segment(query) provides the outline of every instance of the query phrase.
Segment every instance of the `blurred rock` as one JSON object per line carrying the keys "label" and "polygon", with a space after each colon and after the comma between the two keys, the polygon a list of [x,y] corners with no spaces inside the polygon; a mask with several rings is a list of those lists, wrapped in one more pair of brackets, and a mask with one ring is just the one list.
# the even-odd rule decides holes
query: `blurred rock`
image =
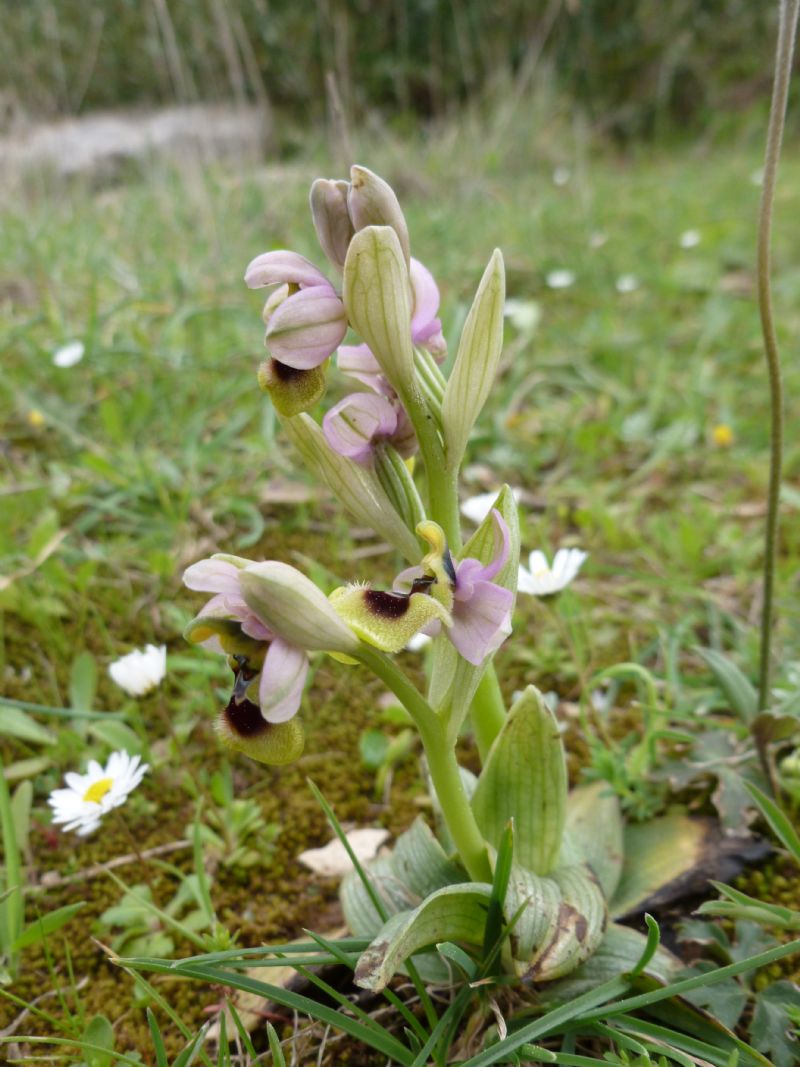
{"label": "blurred rock", "polygon": [[258,159],[263,155],[269,131],[265,114],[261,108],[193,105],[148,112],[99,112],[82,117],[32,124],[19,121],[6,126],[8,133],[0,138],[0,173],[5,177],[34,169],[50,169],[60,176],[85,175],[95,179],[111,180],[129,163],[142,162],[154,156],[184,158],[188,152],[204,160],[217,158]]}

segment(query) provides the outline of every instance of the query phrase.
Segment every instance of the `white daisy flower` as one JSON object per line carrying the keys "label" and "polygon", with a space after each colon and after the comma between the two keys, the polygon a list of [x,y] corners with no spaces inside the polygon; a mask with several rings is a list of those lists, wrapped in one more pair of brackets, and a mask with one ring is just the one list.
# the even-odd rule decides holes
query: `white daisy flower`
{"label": "white daisy flower", "polygon": [[538,304],[532,300],[509,298],[505,302],[504,315],[511,323],[515,329],[524,334],[531,334],[535,331],[541,316],[541,310]]}
{"label": "white daisy flower", "polygon": [[700,244],[701,236],[699,232],[695,229],[689,229],[682,233],[679,240],[680,247],[684,249],[691,249]]}
{"label": "white daisy flower", "polygon": [[630,293],[636,290],[639,286],[638,278],[634,275],[630,274],[625,274],[618,277],[616,281],[616,288],[619,293],[624,294]]}
{"label": "white daisy flower", "polygon": [[589,555],[578,548],[558,549],[555,555],[551,567],[542,551],[538,550],[530,552],[528,569],[520,564],[518,582],[518,592],[544,597],[552,595],[562,590],[573,581],[582,565]]}
{"label": "white daisy flower", "polygon": [[[464,500],[460,506],[461,514],[478,526],[488,515],[499,494],[500,489],[489,492],[475,495]],[[511,491],[514,499],[518,504],[521,497],[521,490],[514,488]]]}
{"label": "white daisy flower", "polygon": [[147,764],[140,764],[140,756],[132,756],[123,750],[111,754],[104,768],[95,760],[90,760],[85,774],[69,773],[64,776],[68,788],[56,789],[49,795],[48,802],[53,810],[53,823],[61,825],[64,831],[76,830],[79,836],[87,836],[99,827],[103,815],[124,803],[129,795],[139,784],[149,768]]}
{"label": "white daisy flower", "polygon": [[135,697],[143,696],[159,685],[166,673],[166,646],[156,646],[148,644],[144,650],[137,649],[111,663],[108,668],[108,672],[113,681],[129,695]]}
{"label": "white daisy flower", "polygon": [[568,269],[559,269],[548,272],[545,279],[547,286],[553,289],[562,289],[567,288],[573,285],[576,279],[575,273]]}
{"label": "white daisy flower", "polygon": [[567,165],[559,165],[554,168],[552,175],[552,182],[558,187],[562,187],[568,184],[572,176],[572,171]]}
{"label": "white daisy flower", "polygon": [[82,360],[85,353],[85,347],[82,341],[76,340],[59,347],[54,353],[52,359],[53,365],[60,368],[69,368],[74,366]]}
{"label": "white daisy flower", "polygon": [[594,250],[596,250],[604,246],[608,240],[608,235],[601,231],[595,231],[590,235],[589,242],[589,247]]}

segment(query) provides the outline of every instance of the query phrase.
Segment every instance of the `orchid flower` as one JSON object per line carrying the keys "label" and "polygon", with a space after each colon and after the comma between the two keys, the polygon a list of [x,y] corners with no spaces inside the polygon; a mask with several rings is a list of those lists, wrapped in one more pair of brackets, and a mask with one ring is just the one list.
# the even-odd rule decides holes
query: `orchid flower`
{"label": "orchid flower", "polygon": [[[407,458],[414,454],[418,447],[411,423],[396,394],[368,346],[363,344],[355,346],[340,346],[337,365],[342,372],[366,385],[376,396],[359,393],[349,394],[328,412],[323,421],[323,430],[331,449],[362,464],[367,464],[374,457],[376,445],[382,441],[394,446],[400,455]],[[413,343],[427,347],[435,357],[443,356],[447,351],[438,317],[439,292],[432,274],[418,261],[412,258],[410,271],[414,308],[411,320],[411,335]]]}
{"label": "orchid flower", "polygon": [[397,576],[392,591],[380,591],[367,586],[355,585],[338,589],[331,594],[331,603],[361,639],[385,651],[398,652],[420,631],[432,636],[443,630],[462,658],[477,666],[500,646],[511,631],[512,592],[492,582],[509,557],[509,528],[496,508],[492,512],[495,540],[494,557],[487,566],[470,556],[454,562],[447,547],[443,532],[436,523],[427,521],[418,525],[417,532],[432,548],[419,565],[406,569]]}
{"label": "orchid flower", "polygon": [[282,250],[261,254],[251,261],[245,273],[245,282],[251,288],[277,286],[267,301],[264,311],[266,330],[265,340],[269,358],[260,373],[260,384],[270,392],[277,408],[287,415],[293,415],[311,406],[324,390],[324,373],[320,368],[336,349],[346,333],[347,319],[343,303],[328,279],[314,264],[297,253]]}
{"label": "orchid flower", "polygon": [[363,393],[354,393],[346,396],[327,412],[323,419],[323,431],[330,446],[337,452],[361,464],[368,464],[375,453],[377,445],[382,441],[393,446],[403,458],[409,458],[417,451],[418,445],[411,422],[399,401],[386,396]]}
{"label": "orchid flower", "polygon": [[[186,629],[186,636],[189,641],[226,655],[235,677],[231,699],[222,714],[219,729],[233,747],[240,748],[264,738],[273,725],[287,723],[298,712],[309,665],[306,652],[277,636],[247,604],[241,586],[241,578],[251,563],[237,557],[219,555],[195,563],[186,570],[183,577],[184,584],[190,589],[215,594]],[[251,756],[255,753],[245,748]]]}

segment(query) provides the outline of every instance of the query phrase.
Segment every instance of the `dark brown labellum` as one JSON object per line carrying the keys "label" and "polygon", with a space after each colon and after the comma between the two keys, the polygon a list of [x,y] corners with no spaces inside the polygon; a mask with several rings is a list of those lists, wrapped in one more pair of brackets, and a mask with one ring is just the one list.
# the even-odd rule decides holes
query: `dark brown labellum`
{"label": "dark brown labellum", "polygon": [[369,589],[364,592],[365,605],[375,614],[385,618],[394,619],[400,618],[408,611],[409,601],[409,594],[389,592]]}
{"label": "dark brown labellum", "polygon": [[259,706],[248,699],[237,701],[234,695],[222,714],[226,723],[234,733],[243,738],[253,738],[267,731],[270,725],[263,717]]}

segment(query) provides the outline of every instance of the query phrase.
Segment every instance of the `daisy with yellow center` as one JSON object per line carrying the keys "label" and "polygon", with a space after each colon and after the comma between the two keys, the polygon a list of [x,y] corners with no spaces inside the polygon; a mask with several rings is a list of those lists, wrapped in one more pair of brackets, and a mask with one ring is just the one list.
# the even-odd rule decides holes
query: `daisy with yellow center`
{"label": "daisy with yellow center", "polygon": [[129,795],[138,785],[149,768],[147,764],[142,764],[139,756],[131,756],[126,751],[112,752],[104,768],[95,760],[91,760],[84,774],[69,773],[65,775],[66,788],[54,790],[47,801],[53,810],[53,823],[59,825],[66,831],[76,831],[79,836],[87,836],[99,827],[103,815],[124,803]]}

